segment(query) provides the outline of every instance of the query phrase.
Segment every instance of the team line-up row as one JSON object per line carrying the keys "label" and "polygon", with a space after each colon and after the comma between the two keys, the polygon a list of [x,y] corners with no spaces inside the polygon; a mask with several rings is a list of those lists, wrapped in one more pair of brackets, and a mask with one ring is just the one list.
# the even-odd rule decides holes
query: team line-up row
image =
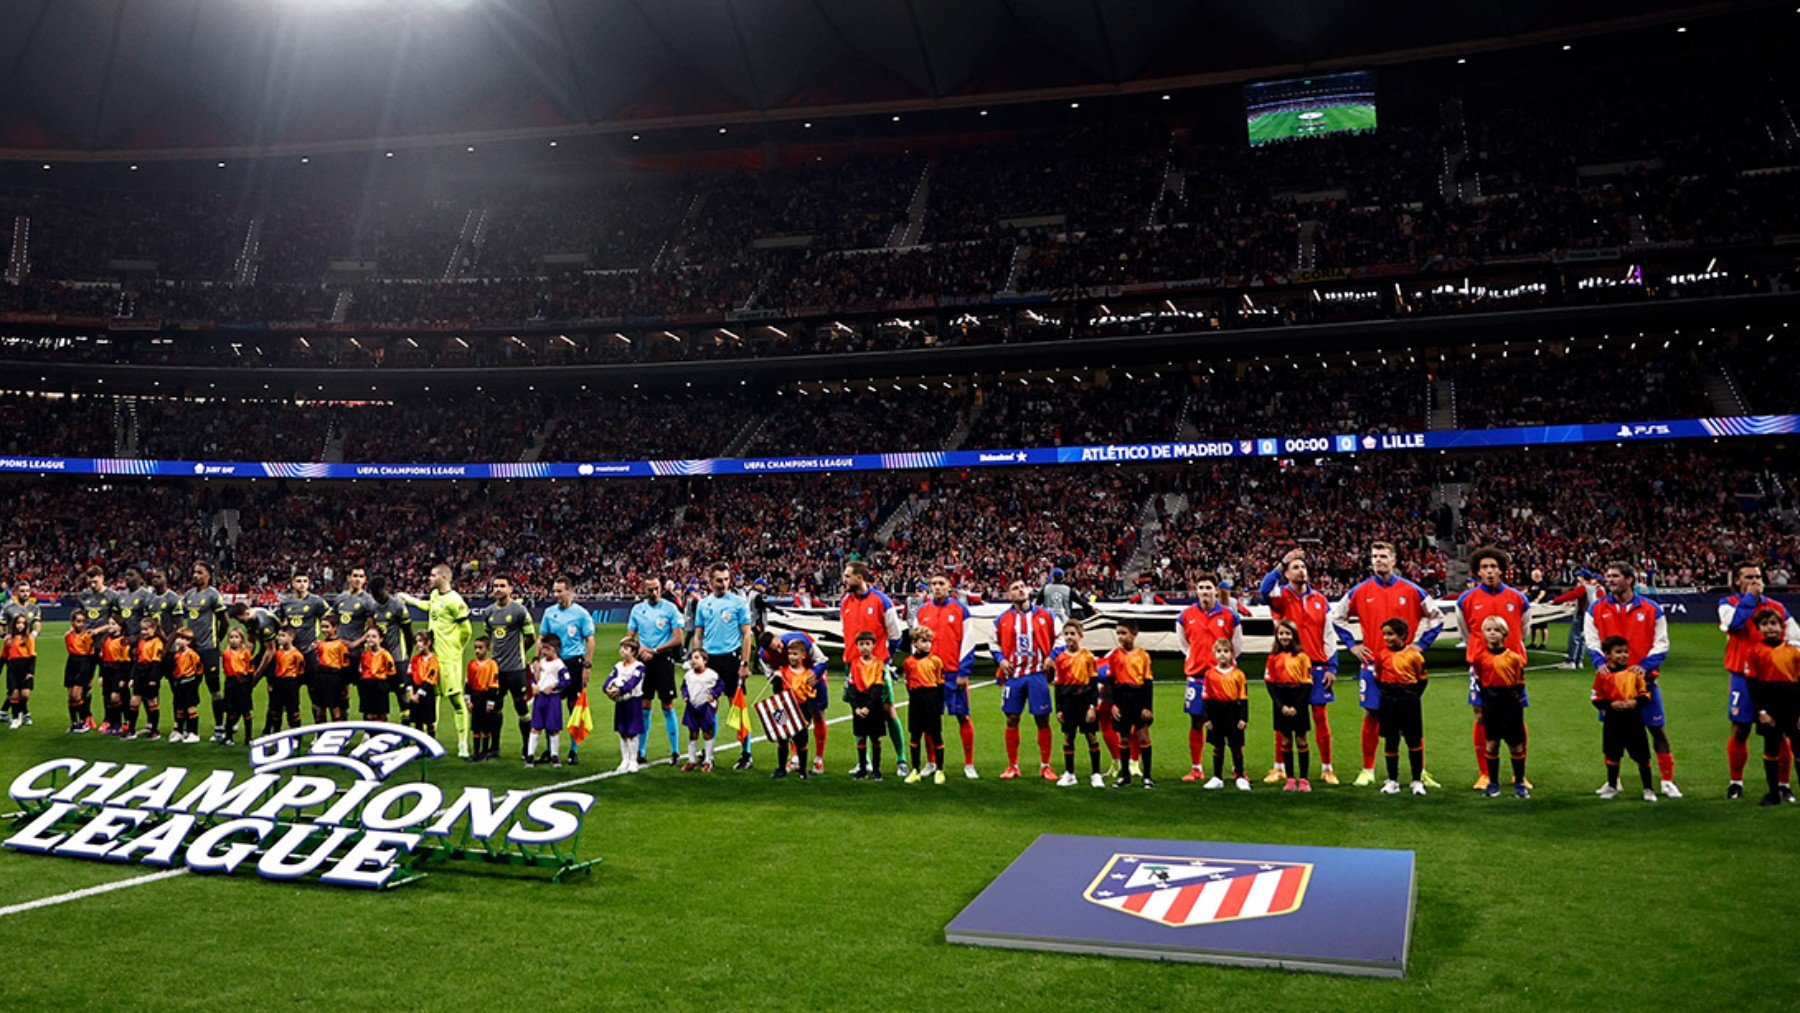
{"label": "team line-up row", "polygon": [[[109,588],[101,568],[87,570],[65,641],[70,732],[158,739],[163,682],[172,690],[174,743],[198,742],[201,686],[212,694],[215,743],[251,738],[253,687],[268,681],[265,734],[299,725],[303,687],[316,721],[348,717],[352,688],[364,719],[389,720],[396,704],[406,722],[434,733],[441,702],[451,712],[461,756],[474,762],[498,757],[506,699],[511,696],[525,762],[562,764],[558,738],[570,721],[569,764],[592,722],[585,695],[595,656],[595,623],[564,580],[535,621],[504,577],[491,580],[492,605],[473,611],[453,588],[449,566],[433,567],[428,597],[394,593],[353,567],[340,594],[317,596],[303,574],[271,609],[227,603],[211,583],[210,564],[196,562],[193,586],[183,595],[129,570],[124,591]],[[728,564],[709,571],[708,592],[684,611],[663,596],[663,581],[648,579],[601,691],[611,700],[626,773],[648,762],[649,722],[659,702],[672,764],[710,772],[721,713],[741,744],[736,770],[754,766],[745,682],[758,664],[776,698],[763,719],[780,752],[775,777],[823,773],[830,688],[825,655],[808,634],[768,632],[732,583]],[[1354,654],[1363,720],[1361,786],[1376,781],[1376,753],[1386,754],[1385,793],[1400,793],[1399,754],[1406,747],[1411,793],[1437,786],[1425,769],[1420,698],[1429,682],[1423,656],[1446,620],[1422,588],[1396,574],[1394,546],[1378,541],[1369,549],[1371,575],[1334,603],[1309,585],[1304,550],[1291,550],[1259,587],[1275,622],[1275,643],[1264,670],[1275,735],[1275,762],[1263,781],[1307,793],[1314,741],[1324,782],[1337,785],[1326,706],[1335,700],[1339,651]],[[1037,729],[1040,777],[1075,786],[1077,740],[1086,740],[1092,786],[1155,786],[1149,730],[1155,719],[1152,666],[1131,620],[1117,624],[1118,646],[1102,660],[1082,647],[1083,625],[1067,617],[1068,589],[1051,582],[1037,593],[1016,579],[990,645],[1006,723],[1006,780],[1018,779],[1021,718],[1029,712]],[[897,772],[910,783],[945,780],[943,716],[957,719],[968,777],[977,778],[968,696],[977,651],[967,608],[941,574],[907,625],[863,563],[846,565],[840,612],[846,652],[842,692],[851,713],[858,757],[852,777],[882,779],[882,738],[894,745]],[[1659,604],[1637,592],[1635,568],[1617,561],[1581,617],[1595,673],[1591,699],[1600,712],[1607,780],[1596,794],[1615,798],[1624,757],[1636,763],[1646,801],[1657,800],[1650,764],[1653,751],[1664,796],[1679,797],[1657,675],[1668,654],[1667,624]],[[1750,730],[1763,733],[1767,805],[1790,800],[1791,747],[1800,740],[1800,627],[1764,589],[1760,566],[1746,562],[1719,607],[1730,683],[1727,797],[1740,798]],[[1500,796],[1502,746],[1509,756],[1513,795],[1526,799],[1526,596],[1502,581],[1510,560],[1502,549],[1482,548],[1469,559],[1477,583],[1456,602],[1464,623],[1478,790]],[[1250,705],[1239,612],[1204,578],[1176,622],[1183,645],[1191,767],[1181,780],[1221,787],[1250,790],[1242,752]],[[8,724],[29,724],[41,610],[23,581],[4,611]],[[904,746],[892,688],[907,689],[908,735]],[[1051,766],[1053,715],[1062,731],[1063,772]],[[679,694],[689,741],[683,763],[673,704]],[[105,711],[96,727],[90,695],[98,674]],[[428,628],[414,633],[409,606],[425,610]],[[1100,769],[1103,741],[1112,767]]]}

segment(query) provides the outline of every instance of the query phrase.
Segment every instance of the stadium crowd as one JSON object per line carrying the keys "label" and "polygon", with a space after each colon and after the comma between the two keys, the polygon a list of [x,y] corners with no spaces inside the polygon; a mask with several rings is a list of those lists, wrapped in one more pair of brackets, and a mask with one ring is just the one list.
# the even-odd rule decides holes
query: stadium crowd
{"label": "stadium crowd", "polygon": [[[1540,569],[1553,584],[1614,557],[1636,562],[1650,586],[1707,586],[1730,560],[1754,555],[1773,571],[1800,573],[1800,539],[1791,516],[1800,481],[1777,449],[1762,447],[1671,450],[1647,445],[1640,449],[1582,448],[1436,456],[1396,454],[1308,460],[1237,459],[1123,468],[1025,468],[575,482],[203,482],[173,479],[9,479],[4,485],[17,508],[0,539],[0,579],[30,573],[46,588],[73,590],[74,574],[91,562],[168,569],[197,554],[218,558],[220,585],[245,592],[274,590],[296,567],[329,578],[353,562],[387,574],[417,574],[434,560],[453,560],[460,580],[509,573],[525,594],[542,597],[558,571],[572,575],[583,596],[628,598],[646,574],[694,581],[713,559],[731,559],[744,580],[762,576],[776,589],[833,592],[843,562],[862,558],[897,592],[942,569],[975,595],[1000,596],[1011,576],[1062,568],[1073,586],[1098,596],[1126,593],[1149,571],[1154,586],[1179,592],[1201,574],[1240,582],[1260,576],[1292,544],[1312,549],[1314,583],[1338,592],[1361,574],[1365,542],[1385,538],[1400,547],[1404,571],[1432,590],[1446,591],[1456,545],[1497,544],[1510,547],[1521,573]],[[1307,518],[1331,517],[1328,530]]]}

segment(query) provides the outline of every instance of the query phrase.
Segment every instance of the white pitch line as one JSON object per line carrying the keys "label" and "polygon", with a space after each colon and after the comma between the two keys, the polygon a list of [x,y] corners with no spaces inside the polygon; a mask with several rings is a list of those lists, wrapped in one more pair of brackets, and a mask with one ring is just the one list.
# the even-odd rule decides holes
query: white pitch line
{"label": "white pitch line", "polygon": [[[553,791],[601,781],[625,774],[626,771],[616,769],[567,781],[542,786],[528,791],[524,794],[528,797]],[[846,714],[826,721],[827,726],[838,724],[852,720],[852,715]],[[969,683],[970,690],[996,684],[993,679]],[[767,741],[766,737],[753,735],[749,741],[751,745]],[[910,700],[895,703],[896,712],[909,706]],[[737,744],[733,738],[727,746]]]}
{"label": "white pitch line", "polygon": [[135,886],[186,875],[190,871],[183,867],[138,876],[100,885],[67,892],[0,908],[0,918],[42,908],[54,906]]}

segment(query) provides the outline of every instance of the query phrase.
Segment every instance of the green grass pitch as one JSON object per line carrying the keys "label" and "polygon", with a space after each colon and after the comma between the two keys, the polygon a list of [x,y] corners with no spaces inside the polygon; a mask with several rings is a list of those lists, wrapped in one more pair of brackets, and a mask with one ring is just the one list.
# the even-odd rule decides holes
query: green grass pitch
{"label": "green grass pitch", "polygon": [[1285,110],[1257,115],[1248,121],[1249,140],[1252,146],[1290,139],[1336,133],[1374,130],[1377,124],[1377,110],[1374,104],[1344,104],[1305,111]]}
{"label": "green grass pitch", "polygon": [[[594,783],[582,853],[605,859],[589,879],[554,885],[538,875],[452,867],[391,893],[189,874],[0,917],[0,1008],[23,1010],[141,1003],[153,1006],[441,1007],[479,996],[489,1005],[672,1008],[1189,1008],[1240,996],[1277,1008],[1390,1009],[1410,1005],[1589,1008],[1743,1006],[1778,994],[1800,948],[1782,913],[1800,842],[1800,807],[1756,808],[1759,770],[1753,763],[1750,801],[1723,800],[1725,720],[1719,634],[1703,625],[1678,625],[1663,683],[1684,801],[1597,800],[1599,734],[1582,672],[1533,671],[1531,774],[1538,796],[1528,802],[1475,797],[1465,686],[1454,649],[1431,652],[1440,679],[1426,696],[1428,766],[1447,786],[1423,799],[1343,786],[1296,797],[1271,790],[1206,792],[1177,780],[1188,761],[1175,660],[1158,662],[1157,791],[1060,789],[1036,779],[1002,784],[998,693],[977,688],[979,783],[954,775],[946,786],[856,783],[843,775],[853,753],[847,725],[833,725],[825,779],[772,781],[773,748],[761,745],[754,773],[683,774],[666,767]],[[1393,981],[958,947],[943,942],[942,927],[1040,832],[1411,849],[1418,855],[1417,912],[1409,977]],[[60,628],[44,635],[34,728],[0,732],[0,780],[55,755],[245,769],[242,753],[206,744],[130,743],[62,732]],[[0,909],[154,870],[0,852]],[[609,770],[618,756],[606,709],[580,769],[528,770],[516,763],[437,763],[431,777],[443,785],[535,786]],[[1339,769],[1356,772],[1360,711],[1346,698],[1332,706]],[[1249,751],[1253,780],[1268,768],[1268,697],[1255,692]]]}

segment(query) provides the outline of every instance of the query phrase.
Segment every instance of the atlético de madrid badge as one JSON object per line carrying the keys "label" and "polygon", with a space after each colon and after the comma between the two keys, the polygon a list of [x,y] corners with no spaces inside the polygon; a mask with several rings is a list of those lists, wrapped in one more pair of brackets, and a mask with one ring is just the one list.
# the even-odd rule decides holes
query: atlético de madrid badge
{"label": "atl\u00e9tico de madrid badge", "polygon": [[1291,914],[1301,908],[1314,865],[1310,863],[1275,862],[1115,853],[1091,882],[1082,897],[1094,904],[1171,927],[1185,927]]}

